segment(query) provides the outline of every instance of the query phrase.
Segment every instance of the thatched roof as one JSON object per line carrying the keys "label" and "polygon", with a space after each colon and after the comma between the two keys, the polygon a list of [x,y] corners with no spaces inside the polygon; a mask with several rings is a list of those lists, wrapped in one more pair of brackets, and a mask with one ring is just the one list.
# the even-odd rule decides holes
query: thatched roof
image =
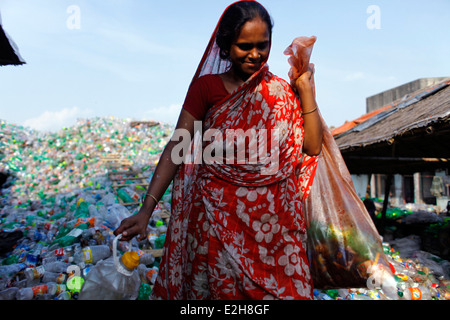
{"label": "thatched roof", "polygon": [[1,15],[0,16],[0,66],[13,65],[20,65],[25,64],[25,62],[20,55],[18,48],[12,39],[8,35],[4,30],[2,26]]}
{"label": "thatched roof", "polygon": [[411,94],[383,108],[334,130],[333,134],[349,169],[351,173],[410,173],[422,171],[430,171],[440,168],[450,168],[450,78],[446,78],[444,81]]}

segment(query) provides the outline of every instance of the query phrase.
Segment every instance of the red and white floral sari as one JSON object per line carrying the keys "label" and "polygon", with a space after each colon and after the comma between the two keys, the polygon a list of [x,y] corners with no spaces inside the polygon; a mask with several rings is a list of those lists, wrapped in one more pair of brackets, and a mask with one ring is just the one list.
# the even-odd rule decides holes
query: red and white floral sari
{"label": "red and white floral sari", "polygon": [[[168,229],[158,276],[152,295],[156,299],[313,299],[313,287],[306,252],[306,226],[301,204],[308,195],[317,166],[317,158],[302,154],[304,132],[301,106],[298,99],[287,82],[273,75],[265,65],[246,82],[220,103],[210,109],[203,124],[203,131],[214,129],[226,136],[229,129],[247,131],[254,129],[258,132],[268,132],[270,137],[266,146],[269,155],[277,154],[276,170],[267,170],[272,163],[265,161],[241,164],[231,161],[219,163],[181,164],[174,181],[172,192],[172,214]],[[226,62],[219,60],[214,34],[194,80],[203,74],[220,73],[227,69]],[[202,148],[191,148],[193,158],[202,157]],[[200,145],[201,136],[197,136],[192,143]],[[237,146],[246,142],[238,139]]]}

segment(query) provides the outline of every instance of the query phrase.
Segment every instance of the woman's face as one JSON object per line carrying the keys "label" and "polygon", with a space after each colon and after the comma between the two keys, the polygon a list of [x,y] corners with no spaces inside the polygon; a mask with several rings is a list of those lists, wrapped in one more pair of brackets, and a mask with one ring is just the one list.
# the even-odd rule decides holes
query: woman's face
{"label": "woman's face", "polygon": [[230,50],[230,59],[233,65],[232,67],[237,74],[246,80],[257,71],[259,70],[261,66],[268,58],[271,44],[270,41],[270,35],[267,24],[261,18],[257,18],[247,22],[244,24],[238,37],[233,43]]}

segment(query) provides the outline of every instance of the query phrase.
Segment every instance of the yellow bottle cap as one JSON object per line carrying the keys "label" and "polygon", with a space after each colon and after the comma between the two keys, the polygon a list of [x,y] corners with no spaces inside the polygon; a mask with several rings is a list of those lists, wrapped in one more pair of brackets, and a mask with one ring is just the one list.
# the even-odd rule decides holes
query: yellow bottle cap
{"label": "yellow bottle cap", "polygon": [[132,251],[128,252],[126,252],[122,255],[121,259],[123,264],[129,269],[132,270],[136,268],[139,264],[139,256],[136,252]]}

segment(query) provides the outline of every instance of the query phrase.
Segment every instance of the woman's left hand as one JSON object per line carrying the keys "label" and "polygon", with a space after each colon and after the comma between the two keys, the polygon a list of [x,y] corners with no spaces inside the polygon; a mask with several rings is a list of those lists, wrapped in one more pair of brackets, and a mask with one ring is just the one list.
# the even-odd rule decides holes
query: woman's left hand
{"label": "woman's left hand", "polygon": [[295,82],[295,86],[297,90],[297,91],[300,95],[311,90],[312,90],[314,94],[315,87],[314,80],[314,75],[315,69],[314,64],[309,64],[308,70],[302,74],[300,76]]}

